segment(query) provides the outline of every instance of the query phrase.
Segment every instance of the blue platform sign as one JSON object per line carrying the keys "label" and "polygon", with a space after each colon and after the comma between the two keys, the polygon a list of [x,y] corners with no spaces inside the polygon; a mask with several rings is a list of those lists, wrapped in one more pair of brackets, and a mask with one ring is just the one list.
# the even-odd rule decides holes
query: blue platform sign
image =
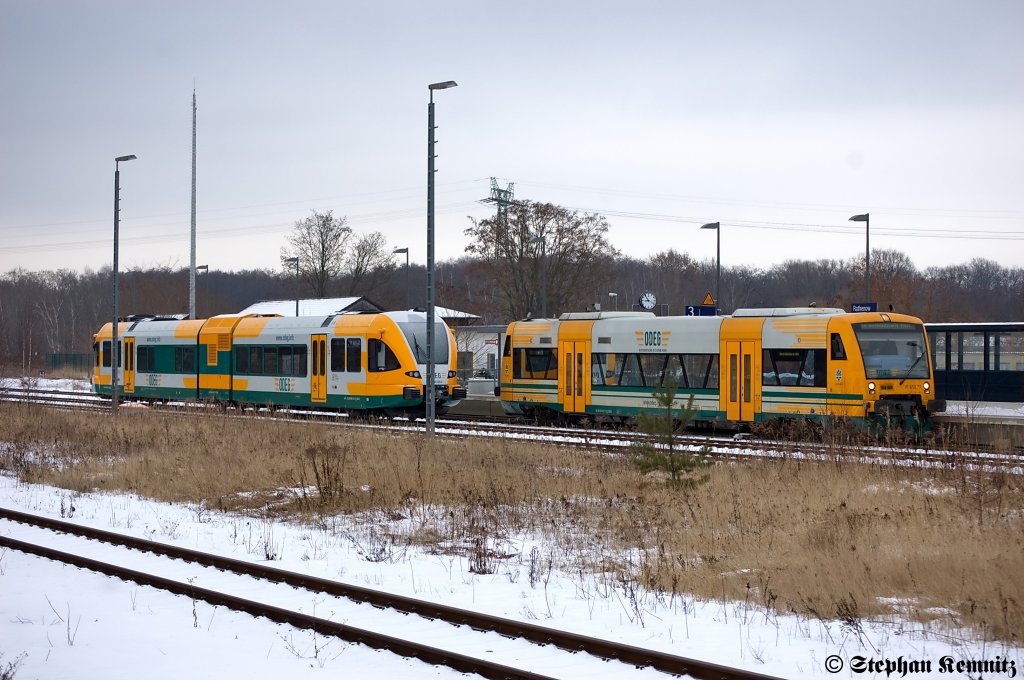
{"label": "blue platform sign", "polygon": [[877,302],[863,302],[861,303],[851,303],[851,312],[877,312]]}
{"label": "blue platform sign", "polygon": [[717,309],[715,305],[694,305],[685,307],[685,316],[717,316]]}

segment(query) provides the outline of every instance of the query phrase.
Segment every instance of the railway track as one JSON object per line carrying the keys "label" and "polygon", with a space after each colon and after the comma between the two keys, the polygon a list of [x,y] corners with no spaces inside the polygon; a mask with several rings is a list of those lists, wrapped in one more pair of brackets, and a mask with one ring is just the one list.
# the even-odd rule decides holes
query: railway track
{"label": "railway track", "polygon": [[[282,623],[424,661],[488,678],[514,678],[535,679],[565,676],[557,672],[558,667],[580,669],[579,677],[587,677],[586,665],[599,664],[600,674],[626,678],[638,670],[655,669],[667,674],[711,680],[770,680],[770,676],[595,638],[369,589],[244,561],[83,526],[0,507],[0,520],[34,528],[33,541],[0,535],[0,546],[102,573]],[[221,572],[359,603],[365,608],[349,617],[380,619],[384,611],[389,618],[364,628],[310,615],[289,607],[234,595],[219,577],[216,588],[198,586],[192,578],[185,581],[164,576],[148,564],[141,568],[89,557],[86,542],[99,541],[154,556],[165,562],[172,560],[207,567]],[[484,645],[493,656],[520,660],[503,663],[460,652],[480,646],[469,638],[497,633],[504,642],[488,639]],[[382,633],[381,628],[394,631],[426,629],[423,642],[408,636]],[[78,540],[62,550],[47,544],[58,542],[52,532]],[[527,652],[511,650],[507,655],[498,648],[524,641],[532,645]],[[394,618],[409,619],[410,614],[418,621],[415,625]]]}
{"label": "railway track", "polygon": [[[730,436],[686,433],[676,438],[676,445],[693,453],[701,453],[714,460],[748,460],[752,458],[770,458],[800,461],[839,461],[857,463],[998,471],[1024,475],[1024,462],[1019,455],[996,453],[974,446],[972,450],[939,450],[904,444],[894,446],[856,444],[851,442],[830,443],[757,439],[746,435]],[[533,425],[460,417],[438,419],[436,429],[438,435],[455,438],[483,437],[520,439],[613,454],[629,453],[633,444],[653,441],[649,435],[628,430]],[[8,388],[0,391],[0,400],[39,404],[59,408],[86,410],[102,410],[109,407],[109,400],[85,392]],[[260,415],[311,420],[360,428],[414,434],[424,430],[420,423],[404,421],[369,420],[320,411],[262,409]],[[199,409],[210,409],[231,416],[231,409],[225,411],[214,404],[183,403],[144,407],[174,413],[194,413]],[[253,417],[239,413],[233,417]]]}

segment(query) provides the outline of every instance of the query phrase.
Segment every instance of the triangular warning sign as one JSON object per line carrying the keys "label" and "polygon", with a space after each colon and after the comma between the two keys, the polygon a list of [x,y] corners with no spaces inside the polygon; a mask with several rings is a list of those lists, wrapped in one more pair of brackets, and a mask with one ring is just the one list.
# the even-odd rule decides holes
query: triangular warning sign
{"label": "triangular warning sign", "polygon": [[715,302],[710,292],[708,292],[705,297],[702,303],[702,305],[713,305],[716,303]]}

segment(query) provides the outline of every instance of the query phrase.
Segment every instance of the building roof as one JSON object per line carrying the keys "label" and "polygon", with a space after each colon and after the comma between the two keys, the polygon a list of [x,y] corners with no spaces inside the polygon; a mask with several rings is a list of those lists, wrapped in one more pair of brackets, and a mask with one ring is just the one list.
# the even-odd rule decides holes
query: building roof
{"label": "building roof", "polygon": [[[299,316],[327,316],[338,312],[351,311],[382,312],[386,310],[364,297],[341,297],[333,298],[299,299]],[[295,316],[296,306],[296,299],[272,300],[260,301],[242,310],[239,314],[278,314],[282,316]]]}

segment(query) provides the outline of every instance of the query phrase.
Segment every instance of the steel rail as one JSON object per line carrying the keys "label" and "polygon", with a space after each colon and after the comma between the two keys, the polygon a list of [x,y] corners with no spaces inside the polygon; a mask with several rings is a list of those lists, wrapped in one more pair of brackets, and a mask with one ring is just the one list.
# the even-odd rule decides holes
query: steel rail
{"label": "steel rail", "polygon": [[127,547],[304,589],[367,603],[375,607],[392,609],[483,631],[492,631],[508,637],[519,638],[541,645],[549,644],[570,652],[581,651],[601,658],[619,661],[640,667],[650,667],[666,673],[689,676],[703,680],[771,680],[771,676],[596,638],[481,613],[316,577],[258,564],[116,533],[10,509],[0,507],[0,518]]}
{"label": "steel rail", "polygon": [[407,640],[371,631],[197,586],[35,544],[0,536],[0,546],[98,572],[124,580],[158,588],[170,592],[285,624],[375,648],[387,650],[407,658],[415,658],[433,665],[442,665],[464,673],[474,673],[490,679],[554,680],[546,676]]}

